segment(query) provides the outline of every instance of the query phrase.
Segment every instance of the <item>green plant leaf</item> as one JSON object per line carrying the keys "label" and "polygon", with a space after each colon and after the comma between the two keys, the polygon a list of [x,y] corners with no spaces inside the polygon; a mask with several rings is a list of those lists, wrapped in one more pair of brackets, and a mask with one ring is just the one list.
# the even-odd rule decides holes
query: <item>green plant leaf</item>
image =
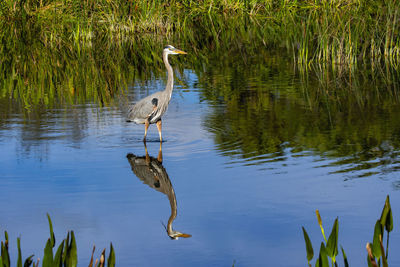
{"label": "green plant leaf", "polygon": [[55,236],[53,230],[52,222],[49,214],[47,213],[48,222],[49,222],[50,235],[50,239],[52,247],[56,246],[55,245]]}
{"label": "green plant leaf", "polygon": [[374,267],[372,264],[371,260],[369,256],[370,255],[367,255],[367,259],[368,267]]}
{"label": "green plant leaf", "polygon": [[328,255],[327,257],[327,255],[325,246],[323,242],[321,242],[320,250],[319,254],[318,263],[318,267],[329,267]]}
{"label": "green plant leaf", "polygon": [[75,237],[73,231],[71,231],[71,241],[68,247],[67,253],[66,256],[66,267],[76,267],[77,265],[77,250]]}
{"label": "green plant leaf", "polygon": [[306,246],[307,258],[307,259],[309,263],[312,259],[314,255],[314,253],[313,249],[312,244],[308,235],[304,227],[302,227],[303,233],[304,238]]}
{"label": "green plant leaf", "polygon": [[342,246],[341,245],[341,250],[343,255],[344,261],[344,265],[345,267],[349,267],[349,263],[348,262],[347,257],[344,250]]}
{"label": "green plant leaf", "polygon": [[62,257],[63,253],[64,245],[65,240],[63,240],[59,246],[54,257],[53,263],[54,267],[62,267],[62,263],[63,263]]}
{"label": "green plant leaf", "polygon": [[328,239],[326,249],[327,255],[333,258],[335,258],[338,253],[338,235],[339,229],[338,222],[338,218],[336,218],[330,235]]}
{"label": "green plant leaf", "polygon": [[1,243],[1,256],[3,261],[3,265],[6,267],[9,267],[10,265],[10,260],[7,246],[2,242]]}
{"label": "green plant leaf", "polygon": [[0,257],[0,267],[4,267],[3,260],[1,256]]}
{"label": "green plant leaf", "polygon": [[316,213],[317,219],[320,227],[321,229],[322,234],[324,238],[325,242],[327,242],[326,235],[325,237],[324,229],[322,225],[322,220],[318,209],[317,208]]}
{"label": "green plant leaf", "polygon": [[52,248],[51,239],[49,238],[46,243],[46,245],[44,251],[44,255],[42,265],[44,267],[53,267],[53,253]]}
{"label": "green plant leaf", "polygon": [[382,258],[382,266],[384,267],[388,267],[387,258],[386,260],[384,248],[383,246],[383,242],[382,244],[383,241],[382,236],[379,236],[379,240],[381,252]]}
{"label": "green plant leaf", "polygon": [[393,227],[393,219],[392,215],[390,202],[389,195],[387,195],[384,207],[381,214],[380,220],[382,227],[385,227],[388,232],[392,231]]}
{"label": "green plant leaf", "polygon": [[26,259],[24,263],[24,267],[30,267],[33,261],[32,258],[35,256],[33,255],[32,255],[27,258]]}
{"label": "green plant leaf", "polygon": [[21,251],[20,242],[20,238],[17,238],[17,244],[18,252],[17,267],[22,267],[22,258]]}
{"label": "green plant leaf", "polygon": [[386,219],[385,228],[388,233],[392,231],[393,229],[393,219],[392,212],[391,207],[387,215]]}
{"label": "green plant leaf", "polygon": [[110,251],[107,262],[107,267],[114,267],[115,265],[115,253],[114,249],[112,245],[112,243],[110,243]]}
{"label": "green plant leaf", "polygon": [[67,236],[66,240],[65,238],[64,248],[62,256],[62,259],[64,266],[66,265],[67,253],[69,245],[70,239],[70,234],[68,231]]}
{"label": "green plant leaf", "polygon": [[381,255],[380,241],[379,236],[382,236],[382,226],[380,220],[377,220],[376,224],[375,224],[373,240],[372,247],[372,252],[373,256],[379,259]]}

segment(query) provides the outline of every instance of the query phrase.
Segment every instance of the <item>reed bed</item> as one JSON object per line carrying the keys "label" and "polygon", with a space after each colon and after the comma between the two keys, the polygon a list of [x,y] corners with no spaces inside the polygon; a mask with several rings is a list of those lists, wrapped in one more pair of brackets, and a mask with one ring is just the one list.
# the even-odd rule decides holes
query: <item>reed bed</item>
{"label": "reed bed", "polygon": [[[193,43],[198,51],[209,42],[216,47],[243,37],[235,34],[243,28],[253,33],[252,40],[267,47],[283,47],[290,51],[294,60],[302,66],[308,66],[314,62],[318,62],[335,66],[345,65],[350,66],[365,62],[377,64],[384,63],[398,67],[400,58],[399,19],[400,3],[395,0],[362,1],[356,0],[323,0],[291,1],[285,0],[277,1],[265,0],[261,1],[249,0],[221,0],[125,1],[102,0],[90,1],[66,0],[3,0],[0,7],[1,23],[5,26],[16,28],[27,25],[36,29],[33,33],[46,45],[62,45],[64,40],[74,40],[77,45],[91,45],[93,38],[106,38],[115,42],[123,42],[134,37],[139,38],[147,34],[161,36],[168,39],[177,36],[190,40],[194,38],[200,39],[202,44]],[[18,39],[17,33],[10,36]]]}

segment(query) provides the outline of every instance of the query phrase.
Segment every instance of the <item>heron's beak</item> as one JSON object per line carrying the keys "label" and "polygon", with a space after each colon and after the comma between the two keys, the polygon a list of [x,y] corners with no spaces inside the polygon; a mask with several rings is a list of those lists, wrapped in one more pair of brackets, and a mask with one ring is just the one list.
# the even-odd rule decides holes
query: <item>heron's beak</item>
{"label": "heron's beak", "polygon": [[182,234],[178,234],[177,237],[181,237],[188,238],[192,236],[190,234],[180,233]]}
{"label": "heron's beak", "polygon": [[173,51],[179,54],[187,54],[187,53],[181,50],[177,49],[176,49]]}

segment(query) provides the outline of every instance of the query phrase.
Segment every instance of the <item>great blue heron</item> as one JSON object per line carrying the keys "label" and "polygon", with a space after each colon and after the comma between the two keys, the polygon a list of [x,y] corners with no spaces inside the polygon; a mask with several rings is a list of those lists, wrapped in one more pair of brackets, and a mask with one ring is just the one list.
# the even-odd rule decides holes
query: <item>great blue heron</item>
{"label": "great blue heron", "polygon": [[168,55],[187,54],[187,53],[176,48],[170,45],[169,45],[164,48],[163,53],[163,60],[166,67],[168,73],[168,77],[166,86],[165,90],[157,92],[146,97],[138,102],[130,108],[127,121],[130,122],[134,122],[138,124],[145,124],[145,132],[144,136],[143,141],[146,141],[147,131],[150,124],[156,123],[159,134],[160,142],[162,141],[162,126],[161,117],[166,111],[171,98],[173,87],[173,70],[171,66],[168,61]]}
{"label": "great blue heron", "polygon": [[146,145],[145,144],[145,149],[146,155],[141,157],[136,156],[130,152],[127,156],[129,162],[131,166],[133,173],[141,180],[152,188],[164,194],[168,197],[170,204],[171,210],[171,214],[168,220],[167,226],[165,227],[168,235],[171,239],[177,239],[181,237],[187,238],[192,236],[190,234],[182,233],[172,229],[172,224],[177,216],[177,203],[175,193],[170,180],[167,172],[162,164],[162,148],[160,142],[160,147],[157,159],[149,156]]}

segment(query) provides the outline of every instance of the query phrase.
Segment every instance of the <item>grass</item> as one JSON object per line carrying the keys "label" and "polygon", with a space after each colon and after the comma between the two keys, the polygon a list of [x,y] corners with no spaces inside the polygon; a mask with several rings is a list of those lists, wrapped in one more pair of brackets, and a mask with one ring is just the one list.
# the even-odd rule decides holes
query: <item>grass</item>
{"label": "grass", "polygon": [[[364,1],[354,0],[319,1],[311,0],[304,1],[210,0],[197,1],[187,0],[161,1],[122,1],[105,0],[89,1],[67,0],[6,0],[1,3],[0,13],[3,32],[8,26],[15,30],[7,37],[18,40],[18,33],[15,29],[30,25],[36,38],[47,46],[61,46],[65,40],[73,41],[76,46],[91,46],[94,38],[105,38],[116,43],[122,43],[133,38],[142,38],[146,35],[158,36],[162,39],[176,37],[183,39],[197,50],[201,51],[203,46],[226,47],[224,43],[253,41],[265,47],[283,47],[291,52],[293,58],[298,64],[306,67],[315,62],[336,66],[344,65],[348,66],[357,65],[361,62],[389,64],[398,67],[400,58],[399,19],[400,4],[395,0]],[[243,40],[243,30],[251,32],[252,40]],[[25,33],[30,35],[31,29]]]}

